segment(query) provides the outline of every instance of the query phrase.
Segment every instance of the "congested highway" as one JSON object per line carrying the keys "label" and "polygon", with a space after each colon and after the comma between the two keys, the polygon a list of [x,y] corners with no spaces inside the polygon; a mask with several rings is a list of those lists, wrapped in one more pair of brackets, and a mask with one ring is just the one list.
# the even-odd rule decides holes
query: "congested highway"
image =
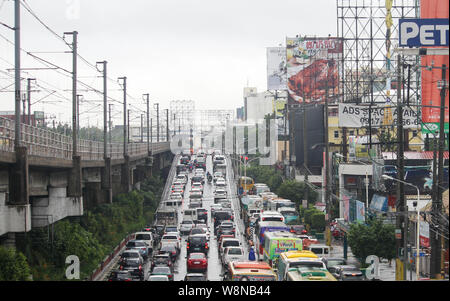
{"label": "congested highway", "polygon": [[[129,242],[110,269],[109,278],[103,278],[110,281],[119,280],[123,277],[131,281],[140,280],[153,281],[160,281],[165,276],[155,275],[155,271],[161,270],[165,275],[164,269],[159,267],[158,258],[163,249],[174,242],[167,240],[171,237],[166,235],[175,234],[178,238],[177,248],[170,270],[169,280],[180,281],[187,280],[186,275],[194,276],[193,280],[200,280],[219,281],[223,280],[224,268],[219,251],[219,233],[214,234],[214,219],[211,214],[212,210],[218,211],[227,207],[234,218],[234,236],[239,242],[239,247],[242,252],[239,257],[247,260],[249,247],[244,237],[245,228],[243,222],[240,218],[240,207],[231,161],[227,156],[223,156],[225,161],[221,164],[224,168],[221,179],[220,173],[212,180],[208,182],[208,174],[215,175],[213,160],[213,154],[190,155],[190,160],[181,164],[183,156],[177,155],[168,178],[156,216],[156,220],[153,226],[136,233],[136,238],[150,232],[153,240],[147,244],[153,248],[142,260],[142,264],[135,264],[134,268],[139,267],[140,274],[135,273],[136,270],[130,267],[131,274],[126,273],[127,267],[123,259],[127,252],[131,252],[133,248]],[[188,270],[188,238],[192,236],[201,236],[201,234],[189,235],[190,229],[200,226],[198,221],[194,217],[195,223],[191,222],[188,213],[193,205],[195,195],[202,190],[200,206],[206,213],[206,226],[208,234],[207,247],[204,251],[207,265],[206,271]],[[222,193],[215,190],[226,190],[226,195],[219,203],[224,204],[223,208],[214,202],[214,197]],[[194,164],[200,156],[205,159],[203,171],[190,165]],[[161,214],[172,210],[176,213],[175,218]],[[196,182],[200,176],[203,180],[201,185]],[[176,166],[183,166],[187,167],[180,170]],[[205,278],[198,278],[200,272]],[[226,184],[219,188],[221,182]],[[177,233],[167,232],[176,230]],[[184,175],[186,179],[181,181]],[[184,186],[179,184],[184,182]],[[175,202],[176,206],[172,206]]]}

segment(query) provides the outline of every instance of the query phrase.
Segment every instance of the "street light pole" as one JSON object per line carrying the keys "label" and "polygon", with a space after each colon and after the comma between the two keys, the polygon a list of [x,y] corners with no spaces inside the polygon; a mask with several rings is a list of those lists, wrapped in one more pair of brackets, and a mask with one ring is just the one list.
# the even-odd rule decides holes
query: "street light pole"
{"label": "street light pole", "polygon": [[[417,191],[417,216],[416,237],[416,280],[420,279],[419,278],[419,267],[420,253],[419,251],[420,247],[419,230],[420,232],[419,223],[419,214],[420,210],[419,209],[420,191],[418,187],[410,183],[385,175],[382,175],[382,178],[391,180],[396,181],[415,188]],[[405,240],[406,238],[406,233],[405,235]],[[405,252],[406,255],[406,249],[404,252]],[[409,216],[405,217],[408,218],[408,217]]]}

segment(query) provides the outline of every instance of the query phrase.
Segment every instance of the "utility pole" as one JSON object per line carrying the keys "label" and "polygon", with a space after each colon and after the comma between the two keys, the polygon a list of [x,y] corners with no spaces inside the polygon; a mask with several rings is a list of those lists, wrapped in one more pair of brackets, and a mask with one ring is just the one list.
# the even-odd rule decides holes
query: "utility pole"
{"label": "utility pole", "polygon": [[165,109],[166,111],[166,141],[169,142],[169,109]]}
{"label": "utility pole", "polygon": [[21,70],[21,63],[20,48],[21,50],[20,41],[20,0],[15,0],[14,6],[15,18],[15,24],[14,28],[15,40],[14,47],[15,45],[15,143],[15,147],[21,146],[21,124],[20,117],[21,111],[20,113],[21,97],[21,78],[20,74]]}
{"label": "utility pole", "polygon": [[[329,145],[328,140],[329,142],[328,131],[328,80],[326,81],[325,98],[325,112],[324,116],[325,126],[325,163],[325,197],[326,213],[326,217],[327,229],[328,227],[328,222],[330,218],[330,206],[329,197],[330,193],[329,188],[330,187],[329,180]],[[328,62],[327,64],[327,80],[328,78],[328,73],[329,69]]]}
{"label": "utility pole", "polygon": [[[408,223],[407,208],[405,205],[404,186],[403,182],[397,182],[397,202],[396,206],[397,218],[396,224],[398,229],[403,229],[401,239],[397,239],[397,250],[403,247],[403,261],[402,265],[403,269],[403,275],[396,275],[396,280],[406,280],[407,272],[406,268],[408,251],[407,246]],[[404,147],[403,118],[403,112],[401,92],[402,92],[401,85],[402,80],[401,73],[402,64],[400,54],[397,57],[397,137],[398,141],[397,152],[398,179],[404,179]]]}
{"label": "utility pole", "polygon": [[446,83],[446,74],[447,66],[443,63],[441,70],[443,85],[440,92],[441,99],[440,108],[440,123],[439,138],[438,161],[438,181],[436,184],[436,197],[432,201],[432,225],[439,225],[439,227],[433,227],[435,231],[431,238],[431,274],[433,278],[440,279],[441,278],[441,258],[442,256],[440,239],[437,233],[441,232],[441,224],[439,216],[442,214],[442,197],[444,181],[443,175],[444,161],[443,155],[445,144],[445,105]]}
{"label": "utility pole", "polygon": [[149,156],[151,154],[150,147],[150,137],[149,130],[150,132],[149,116],[150,112],[149,101],[149,94],[147,93],[142,95],[146,97],[146,101],[147,109],[146,115],[147,123],[146,121],[147,127],[147,146]]}
{"label": "utility pole", "polygon": [[108,115],[109,135],[110,151],[110,157],[112,157],[112,134],[111,130],[112,126],[111,117],[111,108],[112,104],[110,104],[108,105],[109,113],[108,111]]}
{"label": "utility pole", "polygon": [[143,120],[144,114],[141,114],[141,124],[140,129],[141,139],[141,143],[143,143]]}
{"label": "utility pole", "polygon": [[33,78],[27,78],[27,92],[28,110],[28,125],[32,126],[31,117],[31,81],[35,81],[37,79]]}
{"label": "utility pole", "polygon": [[173,116],[173,136],[177,135],[176,134],[176,113],[174,113]]}
{"label": "utility pole", "polygon": [[159,134],[160,130],[159,125],[159,103],[155,103],[156,107],[157,117],[157,142],[159,142]]}
{"label": "utility pole", "polygon": [[80,127],[80,112],[79,107],[80,99],[84,96],[77,94],[76,113],[77,111],[76,115],[77,121],[76,119],[77,125],[77,129],[79,133]]}
{"label": "utility pole", "polygon": [[304,171],[304,181],[306,185],[305,188],[304,195],[304,199],[308,201],[309,197],[309,186],[307,185],[308,181],[308,169],[307,140],[307,129],[306,131],[307,124],[306,115],[307,117],[306,110],[306,100],[304,96],[303,99],[303,141]]}
{"label": "utility pole", "polygon": [[105,160],[108,156],[107,151],[107,128],[108,130],[107,121],[107,107],[108,109],[107,100],[107,61],[102,61],[104,62],[97,62],[97,66],[99,64],[103,65],[103,111],[104,131],[104,156]]}
{"label": "utility pole", "polygon": [[127,140],[129,144],[130,142],[130,109],[128,109],[127,112]]}
{"label": "utility pole", "polygon": [[72,32],[65,32],[64,35],[72,35],[72,43],[73,65],[73,70],[72,87],[73,85],[72,94],[72,102],[73,100],[72,109],[73,114],[72,118],[72,122],[73,136],[72,134],[73,142],[73,157],[77,156],[77,141],[78,135],[77,131],[78,127],[77,122],[77,69],[77,38],[78,32],[74,31]]}
{"label": "utility pole", "polygon": [[26,124],[25,116],[26,108],[26,94],[24,93],[22,97],[22,103],[23,107],[22,112],[24,112],[20,115],[22,115],[22,123],[25,124]]}
{"label": "utility pole", "polygon": [[124,100],[123,115],[124,124],[123,125],[123,136],[124,152],[124,156],[126,156],[128,155],[127,144],[127,114],[126,95],[126,82],[127,78],[125,77],[120,77],[119,80],[123,80],[123,96]]}

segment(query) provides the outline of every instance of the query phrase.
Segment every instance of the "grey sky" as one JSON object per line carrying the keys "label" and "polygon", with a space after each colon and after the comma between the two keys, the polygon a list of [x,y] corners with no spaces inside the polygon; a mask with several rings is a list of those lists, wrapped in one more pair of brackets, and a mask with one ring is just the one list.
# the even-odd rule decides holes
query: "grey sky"
{"label": "grey sky", "polygon": [[[242,90],[248,83],[262,91],[266,89],[266,48],[285,44],[285,38],[296,34],[321,36],[336,35],[336,0],[303,1],[297,0],[230,0],[226,1],[206,0],[135,0],[129,1],[107,0],[26,0],[37,15],[49,26],[59,34],[76,29],[79,33],[79,53],[92,63],[103,60],[108,60],[108,77],[115,79],[120,76],[128,76],[128,92],[133,98],[128,100],[140,108],[146,108],[141,103],[142,93],[150,93],[151,102],[159,102],[162,108],[168,108],[170,100],[183,99],[195,100],[197,109],[233,109],[243,105]],[[60,51],[69,49],[46,30],[22,7],[22,47],[28,51]],[[43,109],[48,113],[53,112],[62,119],[69,121],[71,112],[70,93],[71,84],[70,79],[48,70],[44,71],[29,71],[32,75],[57,85],[68,99],[57,104],[36,105],[34,109]],[[13,47],[0,38],[0,70],[11,68],[4,61],[14,62]],[[97,89],[102,90],[101,79],[91,78],[97,73],[80,62],[80,78]],[[13,25],[13,0],[0,1],[0,21]],[[63,67],[71,70],[71,54],[36,54]],[[0,93],[0,110],[14,110],[13,93]],[[110,96],[121,101],[122,95],[117,84],[109,82]],[[92,125],[97,116],[102,125],[102,116],[95,114],[85,114],[80,121],[85,124],[88,115]],[[23,54],[22,67],[41,66]],[[0,89],[12,82],[4,74],[0,74]],[[13,41],[13,32],[1,26],[0,33]],[[116,124],[120,123],[122,106],[116,103],[114,109],[117,114]],[[80,111],[93,109],[94,103],[85,103]],[[91,92],[86,98],[100,100],[101,96]],[[35,97],[44,97],[44,92],[38,92]]]}

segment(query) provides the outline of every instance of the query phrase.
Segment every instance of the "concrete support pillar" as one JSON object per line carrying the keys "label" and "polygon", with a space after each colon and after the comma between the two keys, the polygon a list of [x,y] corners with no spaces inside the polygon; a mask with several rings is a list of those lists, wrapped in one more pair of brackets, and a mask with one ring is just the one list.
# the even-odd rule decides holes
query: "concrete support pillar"
{"label": "concrete support pillar", "polygon": [[101,185],[104,192],[106,202],[111,203],[112,203],[112,172],[111,167],[112,169],[111,162],[111,158],[105,158],[105,166],[102,170],[101,177]]}
{"label": "concrete support pillar", "polygon": [[15,148],[16,158],[16,162],[10,170],[9,175],[10,176],[9,180],[10,192],[9,196],[8,203],[12,205],[24,205],[29,203],[29,184],[28,163],[27,148],[21,146]]}
{"label": "concrete support pillar", "polygon": [[124,158],[125,161],[123,165],[122,164],[121,176],[121,180],[122,192],[126,193],[130,191],[131,189],[131,182],[132,184],[131,175],[130,160],[128,155],[125,155]]}
{"label": "concrete support pillar", "polygon": [[81,160],[81,156],[74,156],[73,159],[73,166],[69,172],[68,179],[67,196],[70,197],[81,197],[82,195],[82,175]]}

